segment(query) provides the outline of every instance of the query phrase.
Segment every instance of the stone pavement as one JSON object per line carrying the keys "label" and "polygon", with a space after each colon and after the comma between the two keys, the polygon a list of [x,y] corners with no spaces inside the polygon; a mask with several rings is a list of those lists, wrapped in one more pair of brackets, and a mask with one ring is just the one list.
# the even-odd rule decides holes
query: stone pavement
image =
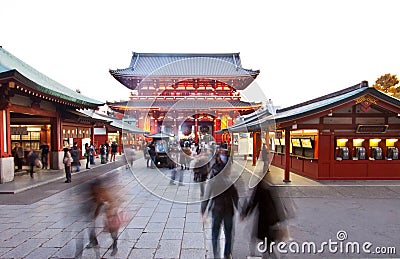
{"label": "stone pavement", "polygon": [[[128,170],[124,165],[107,172],[109,176],[114,176],[109,187],[120,198],[123,210],[128,214],[129,221],[119,232],[119,250],[115,257],[110,256],[111,237],[102,227],[103,221],[101,217],[97,220],[97,232],[100,245],[99,249],[83,249],[88,242],[88,229],[91,220],[81,212],[85,205],[84,194],[87,189],[85,182],[91,179],[79,179],[75,177],[77,183],[64,190],[48,193],[48,197],[33,203],[20,203],[25,205],[0,205],[0,258],[75,258],[79,256],[86,258],[212,258],[210,223],[202,223],[199,200],[199,186],[193,183],[191,171],[185,171],[184,186],[170,185],[168,176],[170,173],[168,169],[146,169],[144,160],[140,157]],[[369,241],[378,246],[399,246],[400,240],[400,202],[399,198],[400,186],[394,182],[388,185],[384,183],[366,184],[359,182],[343,186],[326,184],[295,177],[289,185],[280,187],[284,196],[291,197],[297,205],[296,217],[289,222],[289,227],[292,238],[299,242],[305,241],[322,242],[334,238],[339,230],[346,230],[350,241]],[[233,258],[260,257],[260,253],[253,251],[255,244],[250,244],[249,239],[253,223],[251,219],[243,221],[236,220],[236,228]],[[232,168],[232,177],[237,179],[236,184],[241,196],[241,205],[249,194],[249,185],[254,185],[254,175],[249,172],[258,170],[242,159],[236,158]],[[333,254],[325,252],[320,254],[289,254],[280,256],[284,258],[318,258],[369,257],[369,254]],[[277,179],[282,176],[278,168],[271,168],[271,175]],[[379,256],[373,253],[374,257],[395,259],[394,255]],[[221,234],[221,248],[223,245],[223,234]],[[35,192],[34,188],[25,192]]]}
{"label": "stone pavement", "polygon": [[[56,170],[52,169],[42,169],[34,168],[34,176],[32,179],[28,173],[29,167],[25,165],[22,172],[16,172],[14,179],[14,181],[0,184],[0,194],[13,194],[18,193],[47,184],[53,182],[61,180],[65,180],[65,170],[63,169]],[[101,170],[105,170],[104,165],[108,168],[115,168],[125,164],[124,159],[124,155],[116,155],[116,162],[110,162],[106,164],[100,164],[100,158],[98,157],[94,159],[95,164],[90,166],[91,169],[100,168],[98,167],[104,168]],[[86,159],[81,159],[81,168],[80,172],[76,172],[76,168],[73,166],[72,176],[74,177],[85,172],[90,172],[90,169],[85,168],[86,163]]]}

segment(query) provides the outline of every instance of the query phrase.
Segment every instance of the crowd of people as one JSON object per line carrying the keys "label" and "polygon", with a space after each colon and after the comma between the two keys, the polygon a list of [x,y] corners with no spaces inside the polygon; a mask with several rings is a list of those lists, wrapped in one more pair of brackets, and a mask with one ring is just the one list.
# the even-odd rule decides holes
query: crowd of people
{"label": "crowd of people", "polygon": [[[211,239],[214,258],[232,258],[232,251],[234,243],[235,215],[244,223],[248,217],[255,218],[252,222],[252,238],[251,243],[253,248],[257,247],[257,242],[265,240],[263,258],[274,258],[274,254],[270,248],[272,243],[289,238],[288,229],[286,223],[288,219],[295,215],[295,207],[292,202],[281,198],[277,188],[270,185],[270,178],[267,145],[262,145],[261,156],[264,163],[263,169],[264,177],[250,192],[250,196],[246,198],[239,198],[238,190],[231,178],[232,163],[233,159],[230,155],[229,147],[222,145],[213,145],[201,146],[195,143],[183,142],[181,147],[180,143],[168,145],[168,167],[171,173],[170,180],[171,185],[184,185],[183,177],[186,170],[193,170],[193,181],[199,183],[200,189],[201,213],[206,224],[211,217]],[[103,211],[105,216],[105,227],[113,239],[112,250],[112,255],[117,254],[117,238],[119,229],[122,223],[119,213],[119,205],[101,180],[95,180],[90,187],[90,202],[86,204],[90,208],[90,216],[94,225],[99,214]],[[119,146],[114,142],[110,145],[107,141],[98,148],[92,144],[86,143],[83,151],[86,158],[86,169],[90,169],[90,165],[94,164],[94,158],[98,151],[101,157],[101,163],[106,163],[114,160]],[[66,183],[70,183],[73,167],[77,173],[82,169],[80,160],[82,153],[76,142],[73,147],[64,149],[63,163],[65,167]],[[44,142],[40,147],[41,153],[31,150],[27,156],[30,167],[30,173],[33,178],[33,169],[40,160],[42,168],[48,168],[48,160],[49,146]],[[157,153],[154,141],[143,145],[144,154],[147,161],[147,167],[156,168],[155,159]],[[19,169],[23,167],[24,151],[17,143],[13,151]],[[90,233],[90,241],[86,248],[98,248],[98,242],[93,224]],[[225,245],[221,256],[219,241],[222,227],[225,238]]]}
{"label": "crowd of people", "polygon": [[[23,171],[23,165],[28,165],[29,167],[28,171],[32,179],[36,170],[50,169],[49,159],[50,155],[50,146],[45,142],[40,145],[39,150],[28,148],[25,150],[20,143],[16,142],[14,147],[12,150],[17,172]],[[116,159],[116,154],[118,151],[118,144],[114,140],[110,146],[107,139],[103,145],[102,143],[98,149],[93,143],[86,143],[83,148],[84,152],[83,156],[86,160],[86,169],[90,169],[90,165],[95,165],[95,158],[99,153],[101,157],[101,163],[114,162]],[[64,164],[66,177],[66,183],[71,182],[71,172],[75,166],[75,172],[80,172],[81,168],[81,164],[82,152],[77,143],[75,142],[71,148],[66,147],[62,150],[64,151],[62,162]]]}

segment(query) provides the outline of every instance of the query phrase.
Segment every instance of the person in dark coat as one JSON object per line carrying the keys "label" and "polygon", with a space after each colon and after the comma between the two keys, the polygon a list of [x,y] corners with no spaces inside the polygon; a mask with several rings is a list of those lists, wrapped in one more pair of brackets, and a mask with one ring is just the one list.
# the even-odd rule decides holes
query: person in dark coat
{"label": "person in dark coat", "polygon": [[65,171],[66,177],[65,183],[71,183],[71,167],[73,160],[70,152],[68,148],[64,148],[64,153],[63,162],[65,167]]}
{"label": "person in dark coat", "polygon": [[47,143],[43,143],[40,147],[41,153],[42,169],[47,169],[48,165],[48,159],[49,149],[49,145]]}
{"label": "person in dark coat", "polygon": [[39,153],[32,149],[28,154],[28,157],[30,169],[30,175],[32,179],[33,177],[34,170],[35,164],[35,160],[38,159],[39,159]]}
{"label": "person in dark coat", "polygon": [[253,247],[257,247],[255,240],[258,239],[262,241],[267,241],[266,244],[264,257],[274,256],[270,248],[271,242],[278,242],[282,240],[286,230],[282,223],[288,218],[284,204],[279,195],[276,187],[270,186],[268,183],[269,174],[266,174],[262,180],[257,185],[254,189],[250,198],[244,205],[241,212],[241,218],[243,219],[253,212],[254,212],[255,219],[254,220],[255,224],[253,228],[252,242]]}
{"label": "person in dark coat", "polygon": [[157,152],[156,154],[155,143],[153,142],[151,142],[148,148],[148,152],[150,157],[150,161],[151,163],[150,168],[156,168],[155,163]]}
{"label": "person in dark coat", "polygon": [[263,162],[263,172],[261,173],[265,173],[270,171],[269,168],[269,156],[268,158],[269,153],[267,147],[265,143],[263,143],[261,151],[261,155]]}
{"label": "person in dark coat", "polygon": [[24,151],[23,147],[20,146],[20,143],[15,143],[15,146],[13,150],[12,151],[13,155],[15,158],[17,165],[17,170],[20,171],[22,170],[23,163],[24,157]]}
{"label": "person in dark coat", "polygon": [[208,206],[209,206],[212,214],[212,243],[214,258],[220,258],[219,245],[219,238],[221,226],[223,223],[225,236],[224,258],[232,258],[232,251],[234,231],[234,219],[235,207],[238,208],[238,193],[234,184],[226,173],[223,171],[216,174],[213,179],[210,179],[206,186],[206,189],[204,195],[204,200],[201,205],[201,212],[204,218]]}
{"label": "person in dark coat", "polygon": [[105,152],[105,159],[107,163],[109,160],[110,147],[109,142],[107,139],[104,144]]}
{"label": "person in dark coat", "polygon": [[79,172],[80,170],[81,165],[80,160],[80,153],[81,151],[77,145],[77,143],[74,143],[74,145],[70,153],[71,153],[72,159],[73,159],[72,166],[76,166],[76,172]]}
{"label": "person in dark coat", "polygon": [[89,168],[91,153],[92,152],[91,149],[89,148],[89,144],[87,143],[85,143],[85,156],[87,160],[86,165],[86,169],[91,169]]}
{"label": "person in dark coat", "polygon": [[210,178],[212,178],[221,172],[224,168],[226,164],[223,161],[220,153],[216,153],[215,156],[215,160],[212,166],[211,165],[209,176],[210,174]]}
{"label": "person in dark coat", "polygon": [[195,158],[194,168],[193,169],[195,176],[196,181],[201,183],[200,184],[200,195],[201,199],[204,196],[205,184],[207,180],[210,169],[210,163],[209,158],[205,152],[199,154],[199,156]]}
{"label": "person in dark coat", "polygon": [[113,141],[111,145],[111,157],[110,161],[114,161],[115,162],[116,155],[118,148],[118,143],[117,145],[116,141]]}

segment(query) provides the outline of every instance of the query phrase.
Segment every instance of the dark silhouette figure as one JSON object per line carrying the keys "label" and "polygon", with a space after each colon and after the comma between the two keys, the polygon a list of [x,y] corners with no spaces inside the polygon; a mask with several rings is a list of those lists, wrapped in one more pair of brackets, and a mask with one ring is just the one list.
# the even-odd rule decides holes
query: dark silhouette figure
{"label": "dark silhouette figure", "polygon": [[232,252],[234,228],[234,218],[235,206],[237,209],[238,203],[238,193],[236,188],[226,173],[223,171],[215,174],[214,178],[209,180],[206,186],[206,189],[204,195],[204,200],[201,205],[201,210],[203,217],[204,217],[208,204],[211,209],[212,217],[212,239],[213,253],[215,258],[219,258],[219,238],[221,226],[223,223],[225,236],[224,258],[232,258],[231,252]]}
{"label": "dark silhouette figure", "polygon": [[253,247],[257,247],[256,240],[258,239],[264,242],[262,249],[265,251],[264,258],[273,257],[275,256],[271,248],[271,241],[276,243],[283,240],[289,236],[284,221],[294,216],[294,209],[293,205],[289,200],[285,202],[279,195],[277,187],[269,186],[268,181],[269,176],[267,173],[254,189],[251,196],[242,208],[241,217],[243,219],[251,213],[254,212],[255,225],[253,226],[252,243]]}
{"label": "dark silhouette figure", "polygon": [[71,151],[71,155],[73,160],[72,165],[72,166],[76,166],[76,172],[79,172],[80,170],[81,165],[80,160],[80,155],[81,151],[77,145],[77,143],[74,143],[74,145]]}
{"label": "dark silhouette figure", "polygon": [[36,159],[39,159],[39,154],[35,150],[31,150],[28,155],[29,164],[30,168],[30,175],[32,179],[33,177],[33,176],[35,164]]}
{"label": "dark silhouette figure", "polygon": [[261,151],[261,155],[263,162],[263,172],[262,172],[263,174],[270,171],[269,168],[269,152],[265,143],[263,143]]}
{"label": "dark silhouette figure", "polygon": [[40,147],[41,153],[42,169],[47,169],[48,165],[48,159],[49,149],[49,145],[47,143],[43,143]]}
{"label": "dark silhouette figure", "polygon": [[24,157],[24,150],[20,145],[20,143],[16,143],[14,149],[13,148],[12,152],[17,164],[17,170],[20,171],[22,170],[23,163]]}
{"label": "dark silhouette figure", "polygon": [[85,156],[87,160],[86,165],[86,169],[91,169],[89,168],[90,160],[91,152],[92,152],[90,148],[89,149],[89,145],[87,142],[85,145]]}
{"label": "dark silhouette figure", "polygon": [[155,163],[157,152],[156,154],[155,143],[153,142],[151,142],[148,147],[148,152],[150,157],[150,161],[151,163],[150,168],[156,168]]}
{"label": "dark silhouette figure", "polygon": [[118,145],[114,140],[111,145],[111,156],[110,161],[114,161],[115,162],[117,150],[118,150]]}

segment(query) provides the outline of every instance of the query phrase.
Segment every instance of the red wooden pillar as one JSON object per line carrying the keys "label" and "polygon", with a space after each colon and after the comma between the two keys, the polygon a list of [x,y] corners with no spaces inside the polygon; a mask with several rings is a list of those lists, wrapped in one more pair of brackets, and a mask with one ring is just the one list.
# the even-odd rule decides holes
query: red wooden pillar
{"label": "red wooden pillar", "polygon": [[11,147],[10,123],[10,109],[8,108],[3,109],[5,110],[0,110],[0,136],[1,134],[0,143],[0,148],[1,148],[0,152],[0,156],[1,158],[6,157],[11,157],[11,151],[13,147]]}
{"label": "red wooden pillar", "polygon": [[90,143],[93,144],[94,144],[94,139],[95,141],[94,136],[95,136],[94,133],[94,127],[93,125],[90,129],[90,140],[91,138]]}
{"label": "red wooden pillar", "polygon": [[57,114],[57,116],[53,118],[50,118],[51,126],[50,131],[51,129],[51,151],[57,152],[62,150],[62,132],[61,119],[59,114]]}
{"label": "red wooden pillar", "polygon": [[290,128],[286,128],[285,131],[285,165],[284,178],[283,182],[291,182],[290,177]]}
{"label": "red wooden pillar", "polygon": [[195,142],[198,142],[199,141],[198,136],[198,116],[196,113],[195,118],[195,125],[194,129],[195,137]]}
{"label": "red wooden pillar", "polygon": [[57,111],[56,117],[54,117],[50,118],[51,129],[50,127],[51,135],[50,156],[50,168],[53,169],[62,169],[64,165],[63,166],[62,159],[62,132],[61,117],[59,113]]}
{"label": "red wooden pillar", "polygon": [[255,166],[256,166],[257,156],[257,133],[255,132],[253,132],[253,145],[252,160],[252,165]]}
{"label": "red wooden pillar", "polygon": [[123,146],[122,139],[122,131],[119,131],[118,137],[119,149],[119,155],[123,154],[122,153]]}
{"label": "red wooden pillar", "polygon": [[216,115],[213,120],[213,137],[216,142],[216,135],[215,131],[217,131],[216,126],[217,126],[216,123],[216,117],[217,119]]}

